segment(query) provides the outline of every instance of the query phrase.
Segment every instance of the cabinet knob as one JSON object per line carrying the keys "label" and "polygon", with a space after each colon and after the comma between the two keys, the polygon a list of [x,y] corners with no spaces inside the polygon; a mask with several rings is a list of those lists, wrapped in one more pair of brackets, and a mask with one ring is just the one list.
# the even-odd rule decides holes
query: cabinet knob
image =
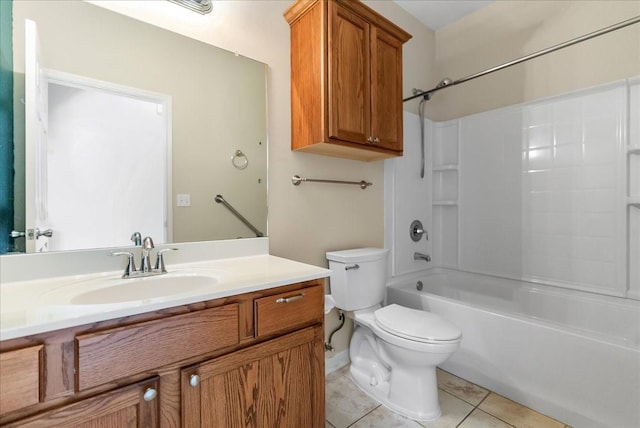
{"label": "cabinet knob", "polygon": [[372,136],[370,136],[367,138],[367,142],[370,144],[373,144],[374,140]]}
{"label": "cabinet knob", "polygon": [[376,144],[380,143],[380,138],[376,137],[373,139],[373,143]]}
{"label": "cabinet knob", "polygon": [[199,385],[200,378],[199,377],[197,374],[192,374],[189,379],[189,384],[193,387],[195,387]]}
{"label": "cabinet knob", "polygon": [[151,401],[156,398],[157,394],[157,390],[153,388],[147,388],[144,393],[143,395],[143,399],[146,401]]}

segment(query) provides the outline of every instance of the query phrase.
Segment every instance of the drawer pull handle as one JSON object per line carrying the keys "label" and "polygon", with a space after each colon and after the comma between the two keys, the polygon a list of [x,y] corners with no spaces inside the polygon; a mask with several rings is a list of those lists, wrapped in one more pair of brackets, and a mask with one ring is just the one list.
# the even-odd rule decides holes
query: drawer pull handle
{"label": "drawer pull handle", "polygon": [[199,380],[200,382],[199,376],[196,374],[194,374],[190,376],[189,380],[189,384],[193,387],[195,387],[199,385]]}
{"label": "drawer pull handle", "polygon": [[304,294],[298,294],[300,295],[292,296],[293,297],[280,298],[276,299],[276,303],[280,304],[281,303],[288,303],[296,301],[302,299],[304,296]]}
{"label": "drawer pull handle", "polygon": [[355,270],[359,269],[359,265],[357,264],[353,264],[355,265],[347,266],[345,268],[346,271],[351,270]]}
{"label": "drawer pull handle", "polygon": [[143,396],[144,401],[151,401],[155,399],[157,395],[157,390],[153,388],[147,388],[144,393]]}

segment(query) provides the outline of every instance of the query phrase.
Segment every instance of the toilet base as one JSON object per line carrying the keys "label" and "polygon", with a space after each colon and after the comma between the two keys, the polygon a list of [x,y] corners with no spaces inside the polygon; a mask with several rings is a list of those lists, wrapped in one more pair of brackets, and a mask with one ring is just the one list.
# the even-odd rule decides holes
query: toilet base
{"label": "toilet base", "polygon": [[435,407],[429,411],[418,412],[412,411],[404,407],[399,403],[390,400],[390,381],[377,382],[371,374],[352,364],[350,368],[350,374],[353,381],[364,393],[390,410],[401,415],[412,419],[426,422],[437,420],[441,415],[439,404],[437,400],[437,386],[435,393],[436,394]]}
{"label": "toilet base", "polygon": [[[391,346],[375,336],[370,329],[357,324],[350,345],[350,357],[351,361],[350,374],[355,384],[369,396],[391,410],[401,415],[420,421],[432,421],[438,419],[441,414],[438,399],[436,372],[436,365],[424,362],[430,358],[426,355],[404,350],[400,351],[403,357],[410,357],[420,363],[419,367],[404,358],[398,358],[395,347]],[[448,358],[448,353],[446,357],[441,354],[435,364]],[[390,363],[396,359],[396,363]]]}

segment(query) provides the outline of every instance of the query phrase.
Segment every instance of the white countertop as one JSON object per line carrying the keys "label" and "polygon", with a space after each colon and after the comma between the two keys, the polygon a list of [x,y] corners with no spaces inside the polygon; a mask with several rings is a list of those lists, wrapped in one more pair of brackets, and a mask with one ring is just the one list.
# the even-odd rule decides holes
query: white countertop
{"label": "white countertop", "polygon": [[[217,283],[207,287],[166,296],[138,300],[131,302],[86,305],[70,304],[68,296],[72,295],[92,283],[121,280],[122,271],[103,272],[96,274],[78,275],[26,281],[17,281],[0,284],[0,341],[116,318],[182,305],[225,297],[329,276],[330,270],[269,255],[254,255],[255,256],[229,258],[169,265],[167,277],[184,274],[198,274],[211,275],[217,277]],[[145,277],[138,279],[127,279],[133,287],[136,281],[145,281]]]}

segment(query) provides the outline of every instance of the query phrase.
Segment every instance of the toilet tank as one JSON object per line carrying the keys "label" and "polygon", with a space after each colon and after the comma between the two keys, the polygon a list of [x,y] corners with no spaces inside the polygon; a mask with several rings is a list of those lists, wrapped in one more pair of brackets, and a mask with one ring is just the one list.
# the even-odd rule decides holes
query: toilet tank
{"label": "toilet tank", "polygon": [[337,308],[348,311],[364,309],[382,303],[384,299],[386,280],[386,271],[388,250],[377,248],[361,248],[355,249],[327,252],[326,257],[329,262],[329,268],[332,272],[330,276],[331,293]]}

